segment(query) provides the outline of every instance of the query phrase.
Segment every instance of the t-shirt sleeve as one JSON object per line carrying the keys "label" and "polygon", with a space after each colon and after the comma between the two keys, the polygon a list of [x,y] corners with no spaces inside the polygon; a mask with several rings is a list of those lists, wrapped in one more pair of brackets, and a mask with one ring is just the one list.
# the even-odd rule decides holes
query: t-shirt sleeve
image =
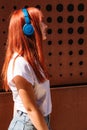
{"label": "t-shirt sleeve", "polygon": [[16,76],[22,76],[24,78],[33,85],[34,85],[34,80],[31,66],[29,65],[27,61],[25,61],[22,57],[18,57],[15,61],[14,63],[13,70],[13,78]]}

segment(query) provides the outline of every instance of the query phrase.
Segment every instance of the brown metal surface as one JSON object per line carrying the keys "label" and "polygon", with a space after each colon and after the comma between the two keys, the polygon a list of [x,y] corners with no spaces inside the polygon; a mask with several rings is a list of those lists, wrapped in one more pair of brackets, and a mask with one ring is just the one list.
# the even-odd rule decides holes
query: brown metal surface
{"label": "brown metal surface", "polygon": [[87,86],[82,86],[78,87],[74,86],[73,87],[59,88],[51,89],[52,95],[53,109],[51,117],[51,121],[52,129],[55,130],[86,130],[87,128]]}
{"label": "brown metal surface", "polygon": [[[51,124],[52,130],[87,130],[87,86],[79,86],[81,87],[71,86],[73,87],[57,88],[53,88],[51,89],[52,97],[53,108],[51,116]],[[7,130],[8,127],[13,115],[13,104],[12,97],[11,93],[0,93],[0,130]]]}
{"label": "brown metal surface", "polygon": [[0,130],[7,130],[10,122],[13,116],[13,104],[12,95],[13,94],[9,93],[3,92],[5,93],[0,93]]}
{"label": "brown metal surface", "polygon": [[[56,1],[58,0],[52,1],[54,0],[47,0],[41,1],[43,0],[37,0],[39,1],[32,0],[32,2],[28,0],[8,0],[6,1],[0,0],[0,73],[2,67],[5,53],[5,49],[6,45],[8,24],[9,20],[9,16],[13,10],[21,8],[25,6],[33,6],[41,8],[42,12],[44,13],[44,17],[45,21],[48,26],[48,35],[47,33],[48,38],[43,44],[44,54],[46,62],[47,67],[49,72],[51,81],[51,85],[60,85],[83,84],[87,83],[87,68],[86,70],[87,64],[87,37],[87,10],[87,0],[72,0],[74,1],[66,0],[62,0]],[[1,81],[0,84],[1,86]]]}

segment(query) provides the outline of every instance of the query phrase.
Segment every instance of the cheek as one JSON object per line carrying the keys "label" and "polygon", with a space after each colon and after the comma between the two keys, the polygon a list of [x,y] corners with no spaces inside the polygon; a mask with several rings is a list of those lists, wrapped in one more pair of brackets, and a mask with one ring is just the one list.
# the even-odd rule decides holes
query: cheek
{"label": "cheek", "polygon": [[45,29],[44,31],[43,29],[42,34],[43,40],[46,40],[47,36],[45,35],[47,34]]}
{"label": "cheek", "polygon": [[41,28],[41,32],[44,33],[46,33],[46,26],[43,25]]}
{"label": "cheek", "polygon": [[46,33],[47,26],[44,24],[42,22],[40,26],[43,39],[44,41],[46,38],[47,31]]}
{"label": "cheek", "polygon": [[46,25],[42,22],[41,21],[40,27],[42,32],[46,29]]}

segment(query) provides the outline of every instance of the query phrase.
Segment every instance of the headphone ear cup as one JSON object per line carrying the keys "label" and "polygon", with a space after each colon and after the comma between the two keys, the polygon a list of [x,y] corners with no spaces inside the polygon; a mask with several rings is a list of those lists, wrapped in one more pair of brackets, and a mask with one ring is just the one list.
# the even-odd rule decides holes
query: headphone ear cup
{"label": "headphone ear cup", "polygon": [[34,29],[32,25],[30,24],[25,24],[23,27],[23,31],[25,35],[29,36],[33,34],[34,33]]}

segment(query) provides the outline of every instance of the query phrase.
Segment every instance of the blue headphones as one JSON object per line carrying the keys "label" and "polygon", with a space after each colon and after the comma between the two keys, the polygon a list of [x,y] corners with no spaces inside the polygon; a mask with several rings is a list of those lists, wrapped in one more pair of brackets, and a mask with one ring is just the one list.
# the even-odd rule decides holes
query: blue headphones
{"label": "blue headphones", "polygon": [[24,15],[25,20],[25,24],[23,26],[23,31],[26,36],[29,36],[33,34],[34,33],[34,29],[30,21],[29,15],[27,9],[25,8],[23,8],[22,11]]}

